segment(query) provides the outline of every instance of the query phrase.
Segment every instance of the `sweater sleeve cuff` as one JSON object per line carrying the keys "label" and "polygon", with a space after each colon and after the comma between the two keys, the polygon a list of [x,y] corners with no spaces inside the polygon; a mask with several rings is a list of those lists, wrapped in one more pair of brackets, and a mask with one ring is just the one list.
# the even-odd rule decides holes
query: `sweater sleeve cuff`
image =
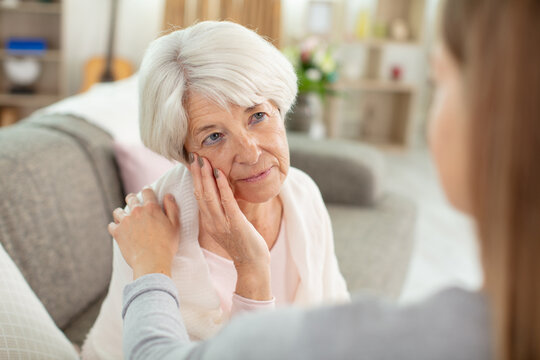
{"label": "sweater sleeve cuff", "polygon": [[260,301],[246,298],[234,293],[232,299],[231,316],[244,312],[248,312],[262,310],[275,309],[275,297],[269,300]]}
{"label": "sweater sleeve cuff", "polygon": [[123,294],[123,302],[122,317],[123,319],[131,303],[139,296],[148,292],[161,291],[170,295],[175,301],[178,307],[179,303],[177,296],[177,289],[171,278],[163,274],[147,274],[139,278],[125,286]]}

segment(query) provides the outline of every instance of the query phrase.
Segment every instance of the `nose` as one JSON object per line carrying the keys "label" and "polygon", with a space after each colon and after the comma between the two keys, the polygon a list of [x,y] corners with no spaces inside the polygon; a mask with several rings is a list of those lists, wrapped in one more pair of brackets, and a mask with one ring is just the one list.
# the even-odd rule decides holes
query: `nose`
{"label": "nose", "polygon": [[238,136],[236,154],[236,162],[248,165],[253,165],[257,163],[261,154],[261,150],[258,143],[257,139],[245,133]]}

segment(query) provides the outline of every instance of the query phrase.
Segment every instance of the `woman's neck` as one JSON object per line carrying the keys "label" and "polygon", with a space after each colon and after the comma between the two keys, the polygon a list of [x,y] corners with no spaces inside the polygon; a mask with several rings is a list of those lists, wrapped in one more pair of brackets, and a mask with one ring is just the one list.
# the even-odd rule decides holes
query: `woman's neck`
{"label": "woman's neck", "polygon": [[241,200],[237,200],[240,209],[250,223],[260,232],[261,232],[259,228],[263,228],[271,224],[273,224],[279,219],[278,225],[281,221],[282,213],[282,205],[278,195],[267,202],[263,203],[252,203]]}

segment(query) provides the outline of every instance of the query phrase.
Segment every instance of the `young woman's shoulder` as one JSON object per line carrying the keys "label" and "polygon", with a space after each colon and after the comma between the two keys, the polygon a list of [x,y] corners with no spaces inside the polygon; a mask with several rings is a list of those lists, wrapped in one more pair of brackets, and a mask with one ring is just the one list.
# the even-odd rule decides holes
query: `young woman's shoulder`
{"label": "young woman's shoulder", "polygon": [[[233,320],[213,345],[214,350],[225,350],[219,346],[227,346],[242,331],[242,339],[248,345],[235,349],[248,358],[266,359],[286,358],[295,353],[295,359],[391,359],[416,360],[441,359],[464,359],[486,360],[491,359],[489,329],[490,325],[486,301],[481,294],[458,289],[447,289],[425,300],[412,305],[400,306],[373,298],[360,297],[354,298],[352,303],[315,309],[306,312],[293,308],[278,310],[270,314],[260,314]],[[257,343],[260,347],[252,346]]]}
{"label": "young woman's shoulder", "polygon": [[[354,313],[359,322],[363,336],[361,336],[363,346],[375,355],[379,353],[392,352],[395,358],[408,359],[491,359],[490,352],[490,327],[488,309],[488,305],[484,296],[478,292],[473,292],[457,288],[447,288],[419,302],[403,306],[377,301],[353,301]],[[343,314],[344,318],[352,314]]]}

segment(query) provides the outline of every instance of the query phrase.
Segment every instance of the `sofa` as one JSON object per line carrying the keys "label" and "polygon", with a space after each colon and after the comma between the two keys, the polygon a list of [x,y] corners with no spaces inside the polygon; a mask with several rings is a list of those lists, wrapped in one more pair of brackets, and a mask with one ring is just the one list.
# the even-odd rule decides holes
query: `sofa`
{"label": "sofa", "polygon": [[[112,258],[112,240],[105,227],[112,219],[111,213],[114,208],[124,206],[124,191],[113,149],[113,138],[105,131],[79,117],[52,114],[32,116],[14,125],[0,129],[0,187],[2,194],[0,205],[0,242],[54,322],[74,344],[81,344],[98,313],[110,279]],[[312,140],[300,134],[290,133],[291,165],[308,173],[319,186],[333,223],[336,253],[351,292],[366,291],[389,298],[397,298],[403,285],[414,244],[415,206],[411,201],[383,190],[384,166],[383,157],[374,149],[360,144],[334,140]]]}

